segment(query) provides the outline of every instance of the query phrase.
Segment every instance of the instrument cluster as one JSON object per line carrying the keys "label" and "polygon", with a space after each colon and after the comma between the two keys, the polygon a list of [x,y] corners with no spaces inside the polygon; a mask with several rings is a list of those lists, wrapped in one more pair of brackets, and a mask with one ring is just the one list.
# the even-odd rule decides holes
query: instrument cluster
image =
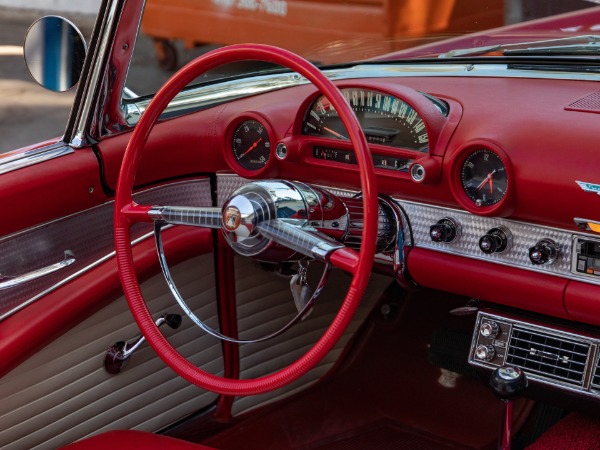
{"label": "instrument cluster", "polygon": [[[350,86],[340,90],[356,116],[370,146],[374,167],[378,173],[420,183],[437,182],[442,172],[441,162],[453,129],[457,125],[461,112],[460,105],[407,88],[396,88],[388,92],[370,87]],[[332,168],[357,165],[357,161],[344,125],[337,111],[326,97],[318,94],[302,102],[292,133],[295,139],[291,141],[275,134],[268,118],[256,112],[243,113],[228,125],[225,154],[228,164],[240,175],[249,178],[269,177],[276,173],[277,163],[287,159],[290,154],[303,154],[304,160],[318,164],[332,164]],[[513,191],[512,169],[509,158],[501,149],[487,142],[473,142],[456,152],[450,160],[451,172],[450,186],[458,204],[470,212],[482,215],[506,215],[512,211]]]}

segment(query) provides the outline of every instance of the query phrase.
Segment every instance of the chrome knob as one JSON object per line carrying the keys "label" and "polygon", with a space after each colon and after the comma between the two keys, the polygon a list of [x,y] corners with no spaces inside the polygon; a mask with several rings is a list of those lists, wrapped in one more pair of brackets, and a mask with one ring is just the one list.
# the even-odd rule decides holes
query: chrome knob
{"label": "chrome knob", "polygon": [[555,261],[557,257],[559,252],[559,248],[558,244],[554,241],[550,239],[545,238],[537,242],[533,247],[529,248],[529,257],[531,262],[535,265],[551,264]]}
{"label": "chrome knob", "polygon": [[455,219],[451,218],[443,218],[435,224],[430,227],[430,236],[432,241],[442,243],[450,243],[458,239],[460,234],[460,227],[458,223]]}
{"label": "chrome knob", "polygon": [[486,254],[500,253],[507,250],[511,247],[512,241],[512,236],[508,228],[501,226],[490,229],[487,234],[480,238],[479,244],[480,250]]}
{"label": "chrome knob", "polygon": [[480,327],[480,335],[484,337],[492,339],[496,337],[497,337],[500,332],[500,329],[499,324],[493,321],[488,321],[490,322],[483,322]]}
{"label": "chrome knob", "polygon": [[496,353],[494,347],[490,345],[479,345],[476,349],[475,351],[475,355],[477,359],[484,361],[491,361],[494,357]]}

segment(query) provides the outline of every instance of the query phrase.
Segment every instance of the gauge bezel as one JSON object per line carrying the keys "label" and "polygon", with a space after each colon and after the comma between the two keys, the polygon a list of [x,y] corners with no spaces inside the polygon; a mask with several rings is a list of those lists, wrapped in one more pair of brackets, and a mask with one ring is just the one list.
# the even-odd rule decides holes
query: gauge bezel
{"label": "gauge bezel", "polygon": [[[224,152],[225,159],[229,166],[239,175],[246,178],[252,178],[271,177],[275,175],[277,170],[277,166],[275,154],[275,148],[277,144],[274,139],[273,129],[267,119],[262,115],[255,112],[245,112],[234,119],[228,124],[225,135]],[[240,164],[234,154],[233,141],[234,135],[237,129],[246,121],[257,121],[263,126],[268,136],[270,144],[269,156],[264,166],[256,169],[250,169],[245,167]]]}
{"label": "gauge bezel", "polygon": [[[458,203],[465,209],[470,212],[479,215],[504,217],[510,215],[514,210],[515,204],[514,200],[515,184],[515,179],[512,164],[506,153],[498,146],[493,143],[482,140],[477,140],[469,143],[463,146],[456,154],[451,163],[451,181],[450,186],[453,194]],[[505,169],[507,184],[506,191],[503,197],[496,203],[489,205],[479,205],[466,193],[463,185],[462,174],[463,167],[466,161],[474,154],[482,150],[490,152],[496,156],[502,163]]]}
{"label": "gauge bezel", "polygon": [[[423,121],[428,137],[428,152],[420,152],[416,150],[397,147],[391,147],[384,144],[369,143],[370,147],[379,146],[394,150],[407,151],[419,155],[442,156],[444,147],[440,147],[440,138],[445,124],[451,122],[454,126],[457,122],[456,113],[460,111],[454,102],[450,102],[444,97],[443,101],[449,105],[449,115],[445,117],[425,95],[407,86],[379,84],[373,85],[367,82],[341,82],[336,84],[339,90],[350,89],[359,89],[376,91],[382,94],[397,98],[405,103],[413,109]],[[345,142],[323,136],[303,134],[304,122],[312,104],[322,95],[319,91],[315,91],[302,102],[295,121],[294,134],[306,138],[312,138],[338,142]]]}

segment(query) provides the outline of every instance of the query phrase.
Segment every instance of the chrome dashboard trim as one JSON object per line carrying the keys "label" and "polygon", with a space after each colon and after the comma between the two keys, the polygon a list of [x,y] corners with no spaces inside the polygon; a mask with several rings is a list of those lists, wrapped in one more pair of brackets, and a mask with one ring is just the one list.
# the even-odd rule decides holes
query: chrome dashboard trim
{"label": "chrome dashboard trim", "polygon": [[[571,261],[571,241],[574,233],[559,229],[501,218],[479,216],[460,210],[428,205],[396,199],[405,209],[411,223],[415,243],[415,247],[428,249],[459,256],[464,256],[474,259],[561,277],[569,277]],[[486,254],[481,251],[478,245],[480,237],[484,235],[492,228],[502,227],[508,228],[513,236],[512,247],[508,250],[500,253]],[[459,222],[461,227],[461,238],[451,243],[439,243],[432,241],[429,235],[429,227],[441,219],[450,216]],[[530,262],[527,250],[542,238],[549,238],[557,242],[560,248],[560,253],[553,264],[535,265]]]}
{"label": "chrome dashboard trim", "polygon": [[[578,233],[566,230],[501,218],[478,216],[462,210],[430,205],[395,198],[393,199],[402,209],[406,219],[410,224],[411,233],[405,235],[405,246],[412,246],[482,261],[587,283],[600,285],[600,277],[594,279],[571,271],[573,244],[574,237],[591,238],[599,238],[591,234]],[[502,253],[484,254],[478,247],[479,239],[491,229],[500,226],[510,229],[513,239],[511,249]],[[534,265],[529,259],[529,248],[544,238],[553,239],[559,246],[560,252],[553,264]],[[432,241],[429,234],[429,227],[445,217],[450,217],[459,222],[461,231],[460,239],[447,243]],[[218,202],[219,206],[235,189],[249,181],[232,174],[218,174]],[[356,195],[357,191],[321,186],[323,188],[341,197],[348,197]]]}
{"label": "chrome dashboard trim", "polygon": [[[248,79],[226,81],[216,84],[188,89],[175,96],[163,113],[171,115],[187,111],[191,108],[197,108],[210,107],[225,102],[262,93],[268,92],[309,83],[306,79],[297,74],[291,74],[283,74],[256,76]],[[124,105],[126,121],[129,126],[134,126],[150,103],[150,99],[146,99],[136,102],[129,102]]]}

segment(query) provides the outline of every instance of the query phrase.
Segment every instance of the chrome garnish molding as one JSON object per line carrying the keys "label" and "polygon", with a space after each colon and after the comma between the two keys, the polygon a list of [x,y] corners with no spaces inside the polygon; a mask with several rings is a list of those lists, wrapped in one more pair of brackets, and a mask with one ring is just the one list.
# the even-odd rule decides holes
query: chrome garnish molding
{"label": "chrome garnish molding", "polygon": [[8,155],[5,155],[0,161],[0,174],[6,173],[36,164],[65,155],[73,153],[75,151],[70,147],[59,141],[58,143],[47,146],[37,148],[23,151],[18,151]]}
{"label": "chrome garnish molding", "polygon": [[[3,290],[0,299],[0,321],[22,308],[89,270],[114,255],[113,230],[113,201],[94,208],[5,237],[0,240],[0,274],[9,275],[30,272],[55,263],[64,258],[65,250],[76,256],[76,262],[61,270],[21,285]],[[176,183],[148,190],[134,195],[135,200],[143,205],[161,204],[196,206],[206,206],[211,204],[211,195],[210,180],[202,180]],[[132,229],[132,239],[137,242],[152,236],[152,226],[148,224],[136,224]]]}
{"label": "chrome garnish molding", "polygon": [[[416,247],[425,248],[437,251],[528,270],[559,276],[566,277],[570,275],[572,233],[558,229],[503,219],[478,216],[458,210],[431,206],[413,202],[399,201],[406,211],[411,223]],[[512,236],[512,245],[510,250],[500,253],[484,254],[479,247],[479,240],[492,228],[502,227],[508,228]],[[429,233],[430,227],[441,219],[451,216],[461,224],[461,238],[451,244],[433,242]],[[542,238],[551,239],[557,243],[560,251],[554,263],[540,266],[533,265],[529,259],[529,248],[535,245]]]}

